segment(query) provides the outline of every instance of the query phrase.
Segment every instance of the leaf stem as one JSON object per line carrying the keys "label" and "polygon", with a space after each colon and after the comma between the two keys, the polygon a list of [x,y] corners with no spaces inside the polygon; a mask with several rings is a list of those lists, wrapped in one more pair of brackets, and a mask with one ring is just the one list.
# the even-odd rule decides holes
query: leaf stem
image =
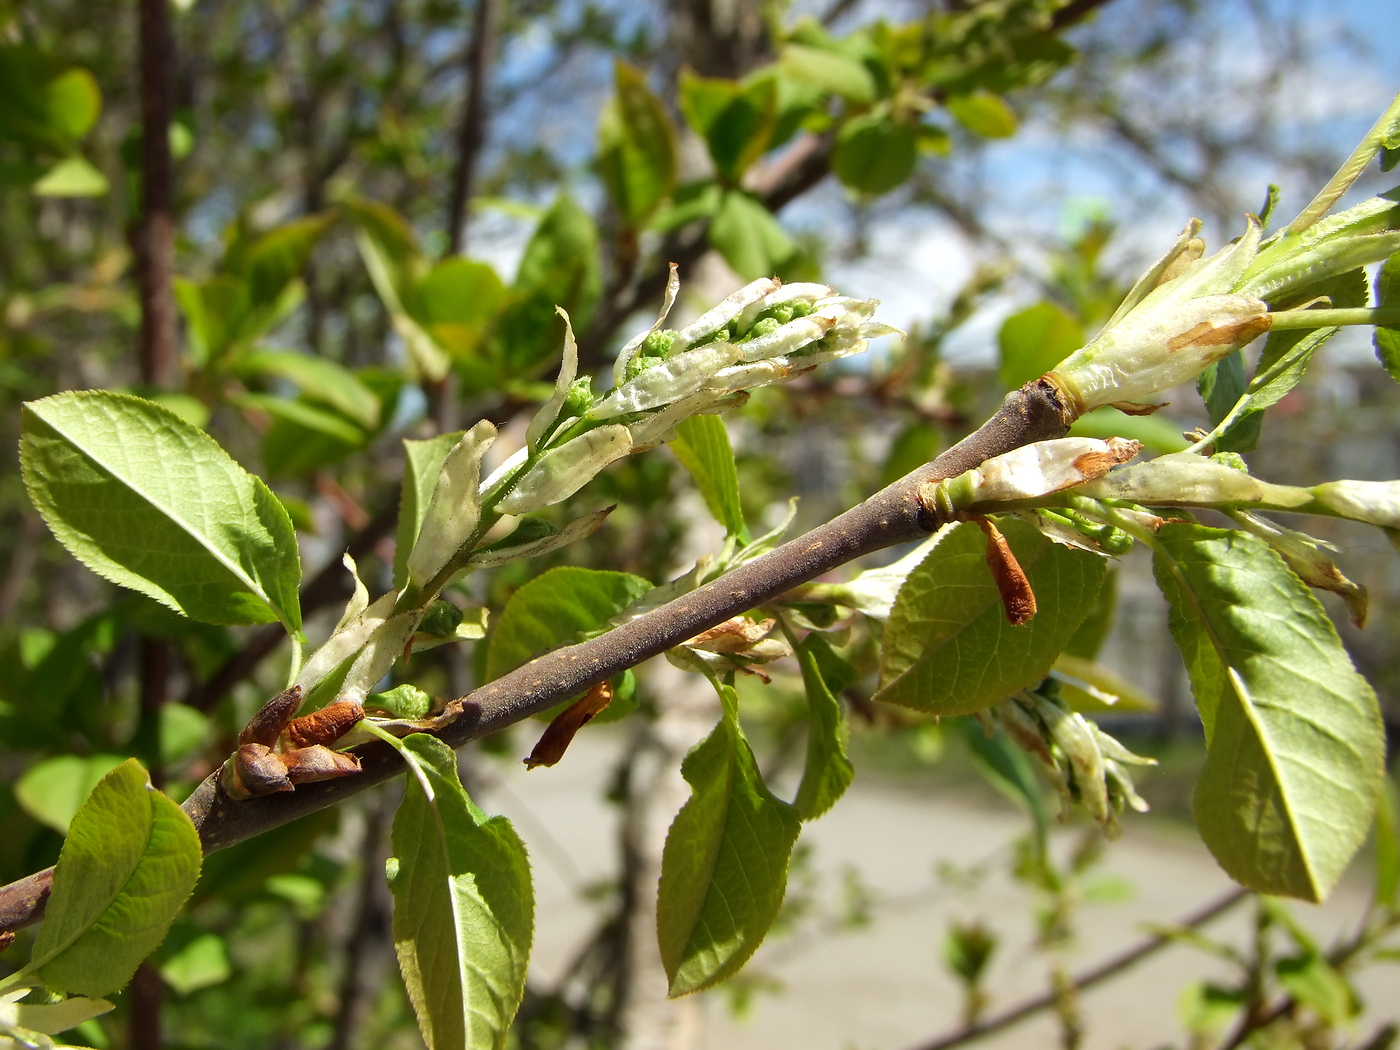
{"label": "leaf stem", "polygon": [[1382,327],[1400,326],[1400,308],[1394,307],[1377,308],[1311,309],[1286,310],[1269,313],[1271,330],[1290,330],[1359,325],[1374,325]]}
{"label": "leaf stem", "polygon": [[1325,215],[1335,202],[1347,191],[1382,148],[1388,132],[1400,122],[1400,94],[1397,94],[1388,107],[1332,178],[1285,230],[1285,235],[1296,235],[1305,231]]}

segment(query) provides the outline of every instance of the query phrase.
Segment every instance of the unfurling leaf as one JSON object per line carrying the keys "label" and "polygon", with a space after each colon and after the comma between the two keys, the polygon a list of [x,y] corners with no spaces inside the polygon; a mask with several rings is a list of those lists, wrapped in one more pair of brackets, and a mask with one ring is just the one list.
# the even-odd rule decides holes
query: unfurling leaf
{"label": "unfurling leaf", "polygon": [[1355,669],[1317,599],[1264,541],[1247,534],[1172,522],[1158,532],[1154,563],[1158,583],[1171,604],[1170,628],[1185,660],[1206,733],[1207,759],[1193,799],[1198,831],[1230,876],[1255,890],[1316,901],[1325,897],[1365,838],[1383,771],[1383,736],[1375,694]]}
{"label": "unfurling leaf", "polygon": [[552,720],[524,762],[528,770],[539,766],[553,766],[561,760],[578,730],[607,708],[612,699],[612,685],[609,680],[595,685],[582,697],[563,711]]}

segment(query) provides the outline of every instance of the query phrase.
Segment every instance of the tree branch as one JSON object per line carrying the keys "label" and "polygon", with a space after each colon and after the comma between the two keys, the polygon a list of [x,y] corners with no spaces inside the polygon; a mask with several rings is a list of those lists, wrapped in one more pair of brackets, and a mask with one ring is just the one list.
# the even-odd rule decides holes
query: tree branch
{"label": "tree branch", "polygon": [[474,187],[478,157],[484,142],[486,119],[486,72],[493,46],[496,0],[477,0],[470,42],[466,52],[468,89],[457,139],[457,155],[446,219],[448,238],[447,256],[455,256],[462,252],[465,239],[464,229],[467,209]]}
{"label": "tree branch", "polygon": [[[1053,1008],[1062,1000],[1061,989],[1053,989],[1005,1010],[990,1018],[931,1041],[910,1046],[907,1050],[946,1050],[969,1043],[1014,1025],[1042,1011]],[[1120,954],[1109,959],[1071,979],[1074,991],[1081,991],[1103,982],[1174,943],[1174,938],[1167,934],[1155,934]],[[1194,930],[1226,912],[1251,895],[1251,890],[1236,888],[1181,921],[1177,926]]]}
{"label": "tree branch", "polygon": [[[918,498],[921,485],[955,476],[989,458],[1033,442],[1064,436],[1073,417],[1050,386],[1036,381],[1007,396],[998,412],[974,434],[922,467],[829,522],[714,581],[597,638],[548,653],[457,700],[461,715],[435,734],[454,748],[523,720],[672,647],[706,629],[782,595],[797,586],[865,554],[926,536],[939,522]],[[211,774],[183,804],[199,832],[206,853],[225,848],[346,799],[403,771],[400,758],[388,745],[372,744],[356,749],[363,771],[356,776],[303,785],[294,792],[234,802],[218,788],[218,773]],[[52,873],[41,872],[0,888],[0,933],[40,919]]]}
{"label": "tree branch", "polygon": [[169,139],[172,105],[173,38],[167,0],[139,0],[139,55],[142,128],[141,151],[141,214],[133,236],[141,316],[140,373],[144,385],[169,389],[177,375],[175,312],[172,291],[174,211],[173,202],[173,167]]}
{"label": "tree branch", "polygon": [[[644,303],[661,298],[672,262],[685,269],[708,251],[708,223],[698,221],[665,237],[650,266],[637,275],[632,271],[614,276],[605,290],[589,325],[579,340],[580,364],[585,369],[596,368],[603,360],[603,351],[621,324]],[[832,136],[807,134],[799,138],[768,166],[757,173],[750,183],[750,188],[769,211],[774,213],[813,188],[829,174],[834,141]],[[1085,19],[1112,0],[1073,0],[1051,17],[1050,30],[1059,32]]]}

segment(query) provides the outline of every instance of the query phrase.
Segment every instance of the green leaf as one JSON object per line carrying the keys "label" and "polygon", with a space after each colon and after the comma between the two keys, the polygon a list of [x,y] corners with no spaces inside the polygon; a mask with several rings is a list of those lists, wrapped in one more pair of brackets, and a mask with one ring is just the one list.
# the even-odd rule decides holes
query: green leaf
{"label": "green leaf", "polygon": [[1018,124],[1015,113],[1000,95],[979,88],[967,94],[954,96],[947,100],[946,107],[953,117],[968,130],[984,138],[1004,138],[1015,134]]}
{"label": "green leaf", "polygon": [[213,933],[207,933],[196,937],[168,957],[160,966],[160,974],[165,983],[182,996],[223,983],[233,974],[224,939]]}
{"label": "green leaf", "polygon": [[505,350],[505,362],[512,375],[524,377],[556,358],[564,341],[564,322],[556,313],[556,307],[563,307],[578,330],[585,330],[602,289],[598,233],[590,215],[568,196],[561,195],[541,220],[528,243],[513,284],[518,297],[502,318],[500,338]]}
{"label": "green leaf", "polygon": [[1002,324],[998,338],[1000,354],[999,377],[1004,389],[1016,389],[1048,372],[1085,343],[1085,332],[1080,321],[1056,303],[1046,300],[1010,316]]}
{"label": "green leaf", "polygon": [[807,751],[802,778],[794,804],[804,822],[821,816],[839,800],[854,779],[854,771],[845,749],[845,726],[842,708],[823,672],[823,663],[838,659],[824,638],[816,633],[810,633],[794,649],[801,671],[809,708]]}
{"label": "green leaf", "polygon": [[1030,816],[1036,829],[1036,840],[1043,854],[1051,825],[1051,812],[1042,783],[1025,751],[1014,743],[1000,725],[989,738],[981,723],[971,718],[961,718],[956,723],[980,773],[986,781]]}
{"label": "green leaf", "polygon": [[[368,437],[363,428],[336,411],[318,406],[303,398],[289,398],[271,394],[253,393],[243,393],[229,396],[229,401],[241,408],[257,410],[278,421],[292,424],[299,428],[324,435],[352,449],[362,446]],[[269,464],[270,473],[283,473],[275,469]]]}
{"label": "green leaf", "polygon": [[49,125],[74,142],[89,132],[100,116],[102,101],[99,86],[92,73],[82,67],[73,67],[48,82],[45,88]]}
{"label": "green leaf", "polygon": [[[12,1020],[17,1028],[49,1035],[56,1035],[74,1028],[115,1008],[114,1004],[104,999],[91,999],[80,997],[71,997],[58,1002],[42,1004],[17,1003],[10,1007],[13,1011]],[[25,1048],[34,1044],[13,1042],[7,1039],[5,1044],[6,1050]],[[8,1025],[0,1021],[0,1037],[8,1031]],[[65,1047],[60,1050],[71,1050]]]}
{"label": "green leaf", "polygon": [[651,590],[651,584],[642,578],[625,573],[565,566],[552,569],[531,580],[514,593],[497,620],[488,643],[485,680],[491,681],[514,669],[545,650],[573,640],[582,633],[600,628],[611,618]]}
{"label": "green leaf", "polygon": [[721,686],[725,715],[710,735],[687,755],[681,770],[693,793],[673,822],[664,846],[657,907],[658,937],[672,997],[704,989],[734,974],[755,951],[777,915],[785,893],[788,863],[801,827],[797,809],[772,795],[764,784],[752,752],[738,724],[736,693],[728,686]]}
{"label": "green leaf", "polygon": [[917,159],[917,134],[909,124],[892,120],[888,115],[871,113],[855,117],[844,124],[838,134],[832,159],[833,170],[842,183],[852,189],[871,196],[881,195],[899,186],[913,173]]}
{"label": "green leaf", "polygon": [[[1264,411],[1278,402],[1300,383],[1317,350],[1340,329],[1336,327],[1311,330],[1286,330],[1273,332],[1268,336],[1253,376],[1241,392],[1238,388],[1243,385],[1243,352],[1237,352],[1212,367],[1228,367],[1229,378],[1197,383],[1211,410],[1211,424],[1218,423],[1241,395],[1245,400],[1245,407],[1230,426],[1212,442],[1218,451],[1249,452],[1257,446]],[[1325,294],[1335,307],[1361,307],[1367,302],[1367,289],[1364,271],[1357,269],[1303,286],[1284,300],[1284,305],[1293,306]]]}
{"label": "green leaf", "polygon": [[728,186],[737,185],[748,167],[768,150],[778,115],[776,86],[772,79],[757,80],[746,86],[729,80],[698,77],[688,69],[683,69],[680,78],[680,106],[687,121],[704,139],[721,180]]}
{"label": "green leaf", "polygon": [[1106,574],[1104,584],[1100,589],[1092,608],[1063,650],[1065,654],[1085,660],[1093,660],[1098,654],[1114,622],[1117,591],[1117,568],[1111,568]]}
{"label": "green leaf", "polygon": [[647,86],[644,72],[618,59],[614,66],[615,93],[604,106],[599,125],[599,169],[610,197],[629,228],[640,228],[674,189],[677,165],[673,131],[663,103]]}
{"label": "green leaf", "polygon": [[798,254],[797,245],[763,204],[742,191],[730,190],[725,195],[709,232],[711,242],[734,271],[746,280],[753,280],[761,277],[779,275],[796,261]]}
{"label": "green leaf", "polygon": [[837,51],[793,43],[783,47],[780,58],[780,67],[786,76],[809,84],[858,104],[867,105],[874,102],[878,96],[878,90],[874,77],[864,64],[855,58]]}
{"label": "green leaf", "polygon": [[358,246],[377,291],[391,313],[404,314],[412,296],[414,288],[427,269],[427,264],[418,246],[417,239],[406,219],[391,207],[375,201],[353,198],[345,202],[356,225]]}
{"label": "green leaf", "polygon": [[1400,795],[1392,778],[1385,777],[1378,799],[1378,807],[1374,829],[1376,861],[1376,880],[1373,898],[1379,906],[1393,910],[1400,901]]}
{"label": "green leaf", "polygon": [[458,361],[478,353],[485,337],[506,305],[508,293],[496,271],[487,263],[464,258],[450,258],[437,263],[416,286],[412,306],[413,315],[439,346]]}
{"label": "green leaf", "polygon": [[249,306],[246,282],[232,275],[222,274],[200,283],[176,277],[174,284],[175,298],[186,319],[191,355],[195,363],[202,366],[216,359],[225,352],[237,336]]}
{"label": "green leaf", "polygon": [[1185,660],[1206,733],[1207,760],[1195,792],[1194,809],[1199,833],[1222,866],[1237,881],[1259,891],[1317,901],[1326,896],[1367,834],[1383,769],[1383,738],[1375,694],[1353,667],[1319,601],[1263,540],[1242,533],[1174,522],[1159,530],[1153,561],[1158,583],[1171,604],[1170,628]]}
{"label": "green leaf", "polygon": [[677,436],[670,444],[670,448],[693,478],[711,513],[730,535],[747,542],[748,535],[740,503],[737,473],[726,426],[718,415],[705,414],[688,417],[677,426]]}
{"label": "green leaf", "polygon": [[420,733],[405,738],[400,748],[411,769],[393,827],[389,882],[394,898],[393,932],[400,967],[428,1050],[498,1050],[506,1045],[508,1030],[522,999],[533,932],[534,902],[528,858],[523,843],[504,816],[488,818],[470,801],[458,777],[455,753],[442,742]]}
{"label": "green leaf", "polygon": [[652,220],[651,228],[665,233],[696,220],[714,218],[723,199],[723,192],[712,179],[685,184],[677,189],[670,205],[661,208]]}
{"label": "green leaf", "polygon": [[373,431],[380,423],[381,405],[379,399],[352,371],[329,359],[288,351],[263,350],[246,355],[238,362],[242,373],[287,379],[301,389],[304,397],[330,406],[367,430]]}
{"label": "green leaf", "polygon": [[[1394,308],[1400,305],[1400,252],[1390,256],[1380,268],[1375,280],[1375,299],[1378,308]],[[1400,328],[1377,326],[1374,331],[1374,342],[1376,355],[1387,372],[1395,381],[1400,382]]]}
{"label": "green leaf", "polygon": [[83,156],[75,154],[60,161],[32,184],[32,191],[39,196],[70,198],[102,196],[108,192],[109,184],[107,177]]}
{"label": "green leaf", "polygon": [[114,768],[124,762],[120,756],[98,754],[88,756],[64,755],[42,761],[29,768],[14,785],[14,793],[22,808],[36,820],[66,835],[74,816],[97,784]]}
{"label": "green leaf", "polygon": [[312,250],[338,217],[334,210],[288,222],[263,234],[246,246],[240,246],[235,258],[228,260],[231,269],[248,282],[250,304],[256,307],[274,304],[281,298],[287,288],[304,270]]}
{"label": "green leaf", "polygon": [[401,588],[407,578],[407,559],[421,531],[424,518],[442,466],[448,454],[464,435],[463,430],[423,440],[404,439],[405,461],[393,566],[394,588]]}
{"label": "green leaf", "polygon": [[1073,436],[1107,438],[1117,436],[1139,441],[1151,450],[1162,453],[1173,453],[1185,450],[1191,444],[1182,437],[1184,426],[1173,421],[1160,412],[1150,415],[1128,415],[1115,408],[1106,406],[1085,414],[1075,421],[1070,432]]}
{"label": "green leaf", "polygon": [[922,563],[910,574],[899,591],[885,631],[877,699],[943,716],[978,711],[1042,679],[1092,610],[1107,571],[1107,560],[1096,554],[1054,543],[1025,521],[1001,518],[998,524],[1031,583],[1040,611],[1025,625],[1013,628],[1007,621],[1001,597],[986,564],[986,540],[976,523],[964,523],[947,529]]}
{"label": "green leaf", "polygon": [[1302,955],[1281,959],[1275,965],[1280,987],[1299,1003],[1308,1008],[1331,1025],[1342,1025],[1360,1012],[1360,1005],[1356,993],[1344,976],[1317,953],[1310,952]]}
{"label": "green leaf", "polygon": [[56,536],[73,555],[102,577],[145,594],[191,618],[213,623],[254,623],[280,620],[291,633],[302,627],[297,590],[300,568],[295,532],[285,510],[263,481],[247,473],[210,437],[159,406],[132,396],[102,391],[76,391],[24,404],[20,461],[29,495]]}
{"label": "green leaf", "polygon": [[93,791],[73,819],[53,877],[53,888],[26,972],[36,973],[50,988],[96,997],[117,991],[129,981],[139,963],[158,946],[198,878],[201,861],[200,840],[190,820],[173,801],[151,787],[141,765],[132,758],[110,772]]}

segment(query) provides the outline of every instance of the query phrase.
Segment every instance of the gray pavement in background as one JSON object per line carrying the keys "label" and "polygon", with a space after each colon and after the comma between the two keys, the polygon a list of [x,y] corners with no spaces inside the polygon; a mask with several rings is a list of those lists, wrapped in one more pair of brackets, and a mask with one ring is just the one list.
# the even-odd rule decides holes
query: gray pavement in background
{"label": "gray pavement in background", "polygon": [[[701,1050],[901,1050],[958,1027],[961,989],[940,962],[940,945],[950,921],[981,921],[997,931],[1001,940],[990,970],[991,1012],[1047,988],[1048,958],[1033,948],[1032,912],[1025,890],[1008,878],[1009,844],[1026,826],[1010,805],[998,809],[944,796],[924,796],[859,777],[850,792],[830,813],[805,828],[801,842],[810,849],[817,916],[763,945],[747,969],[780,989],[758,992],[744,1017],[735,1016],[724,993],[710,992],[680,1006]],[[530,771],[507,769],[491,777],[484,804],[509,816],[531,849],[538,899],[533,978],[549,982],[562,971],[594,923],[593,906],[579,902],[578,890],[613,875],[616,810],[602,801],[600,789],[624,739],[617,727],[586,728],[559,767]],[[1233,886],[1190,831],[1128,815],[1122,840],[1112,843],[1090,881],[1098,891],[1079,910],[1079,940],[1062,958],[1075,973],[1140,941],[1150,923],[1173,923],[1221,896]],[[1171,947],[1082,997],[1086,1050],[1185,1045],[1176,1000],[1190,981],[1225,974],[1218,960],[1190,948]],[[1324,906],[1293,905],[1301,921],[1326,941],[1355,926],[1366,904],[1369,873],[1362,864]],[[1372,968],[1359,984],[1368,1009],[1355,1037],[1400,1014],[1400,967]],[[837,933],[833,919],[848,869],[874,894],[871,923]],[[1044,1016],[975,1044],[987,1048],[1054,1047],[1059,1043],[1054,1020]],[[1206,931],[1244,945],[1249,934],[1249,908],[1244,906],[1213,922]],[[938,866],[988,866],[994,873],[973,887],[938,881]],[[1055,848],[1072,850],[1078,828],[1059,833]]]}

